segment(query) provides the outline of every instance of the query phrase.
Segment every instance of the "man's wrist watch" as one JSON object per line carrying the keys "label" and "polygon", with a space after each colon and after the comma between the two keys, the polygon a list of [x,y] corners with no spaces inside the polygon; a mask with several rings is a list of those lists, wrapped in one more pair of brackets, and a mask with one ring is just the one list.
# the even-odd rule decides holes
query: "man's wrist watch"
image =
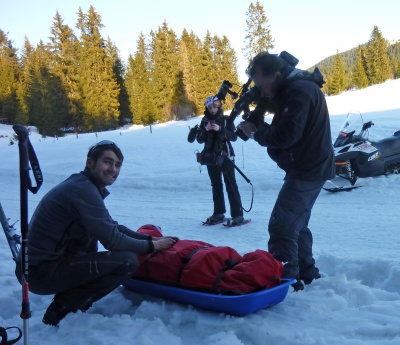
{"label": "man's wrist watch", "polygon": [[255,131],[251,131],[250,134],[250,138],[254,140],[254,137]]}

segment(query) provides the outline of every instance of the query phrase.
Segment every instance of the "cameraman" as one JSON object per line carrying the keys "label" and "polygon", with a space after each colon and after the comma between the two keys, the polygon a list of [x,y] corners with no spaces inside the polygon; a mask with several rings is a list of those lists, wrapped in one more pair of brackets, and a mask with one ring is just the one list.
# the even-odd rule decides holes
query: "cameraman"
{"label": "cameraman", "polygon": [[[214,213],[207,219],[205,223],[210,225],[224,221],[226,212],[223,189],[222,176],[223,175],[230,205],[231,218],[227,223],[228,226],[235,226],[244,222],[240,196],[235,177],[235,172],[234,165],[227,159],[234,159],[234,152],[230,141],[236,141],[235,127],[232,122],[227,122],[227,117],[223,113],[221,102],[216,96],[209,96],[205,101],[205,110],[204,115],[199,128],[193,127],[188,137],[189,143],[194,141],[193,133],[197,133],[197,139],[198,143],[204,143],[204,149],[201,154],[208,161],[202,164],[207,164],[207,170],[211,181],[214,207]],[[217,157],[222,158],[222,164],[220,159],[216,162]]]}
{"label": "cameraman", "polygon": [[269,233],[268,250],[279,260],[286,263],[282,272],[285,278],[298,278],[293,286],[296,291],[304,288],[303,282],[308,285],[315,279],[320,278],[319,270],[315,265],[312,251],[313,237],[308,226],[313,206],[325,182],[335,176],[335,169],[328,110],[324,95],[320,89],[324,81],[318,69],[311,73],[299,70],[279,56],[265,52],[259,54],[251,61],[246,73],[251,77],[261,96],[254,111],[260,113],[269,112],[275,114],[271,124],[245,121],[237,127],[261,145],[267,147],[269,156],[287,173],[270,218],[268,228]]}

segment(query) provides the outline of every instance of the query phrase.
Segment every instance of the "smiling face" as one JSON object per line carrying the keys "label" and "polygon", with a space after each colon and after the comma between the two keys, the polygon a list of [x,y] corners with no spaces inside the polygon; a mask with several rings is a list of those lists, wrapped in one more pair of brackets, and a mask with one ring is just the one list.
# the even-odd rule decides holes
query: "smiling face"
{"label": "smiling face", "polygon": [[112,150],[105,150],[97,160],[89,157],[87,160],[86,165],[96,184],[100,190],[104,189],[105,187],[113,184],[117,179],[119,175],[122,164],[122,162]]}

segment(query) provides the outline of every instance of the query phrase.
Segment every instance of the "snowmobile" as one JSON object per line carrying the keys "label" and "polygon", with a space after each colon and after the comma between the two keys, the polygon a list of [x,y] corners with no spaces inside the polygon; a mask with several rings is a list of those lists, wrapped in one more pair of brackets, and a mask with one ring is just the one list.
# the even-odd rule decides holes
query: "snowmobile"
{"label": "snowmobile", "polygon": [[[324,187],[326,191],[332,192],[349,191],[356,188],[361,187],[361,185],[356,184],[358,178],[364,178],[400,172],[400,130],[396,132],[391,136],[378,141],[370,141],[368,138],[368,130],[375,124],[371,121],[364,123],[360,112],[351,110],[348,114],[346,119],[339,132],[338,136],[333,144],[335,157],[336,176],[334,180],[327,181]],[[343,179],[347,181],[345,186],[339,186],[339,180],[343,181]]]}

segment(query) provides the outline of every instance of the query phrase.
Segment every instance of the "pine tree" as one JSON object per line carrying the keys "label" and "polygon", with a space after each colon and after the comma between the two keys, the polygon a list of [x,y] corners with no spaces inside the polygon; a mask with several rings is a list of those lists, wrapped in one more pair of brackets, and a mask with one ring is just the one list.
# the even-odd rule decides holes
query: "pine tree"
{"label": "pine tree", "polygon": [[395,79],[400,78],[400,42],[396,43],[388,46],[388,54],[390,62],[390,64],[393,76]]}
{"label": "pine tree", "polygon": [[31,63],[32,65],[34,61],[33,56],[35,52],[35,49],[29,41],[27,37],[25,37],[24,42],[24,46],[21,53],[21,70],[18,82],[17,94],[19,105],[19,112],[17,116],[18,120],[17,122],[23,124],[27,124],[34,125],[33,121],[30,115],[29,108],[30,90],[32,83]]}
{"label": "pine tree", "polygon": [[271,34],[268,23],[268,19],[266,15],[263,7],[258,0],[257,0],[255,4],[251,2],[248,9],[246,13],[247,18],[246,21],[247,26],[245,40],[245,46],[242,50],[244,56],[249,62],[256,55],[260,52],[264,51],[268,51],[274,47],[274,41]]}
{"label": "pine tree", "polygon": [[382,83],[391,77],[390,63],[387,52],[388,50],[386,41],[383,37],[378,27],[374,26],[370,39],[368,42],[366,50],[366,64],[367,68],[366,72],[368,77],[369,83],[371,85]]}
{"label": "pine tree", "polygon": [[[215,86],[217,92],[221,85],[223,80],[228,80],[231,84],[235,85],[239,85],[237,70],[237,60],[235,52],[226,36],[224,36],[221,40],[218,36],[214,36],[214,49],[213,56],[214,64],[216,67],[216,74],[218,77],[217,82]],[[225,109],[232,109],[234,103],[231,97],[227,95],[225,103],[226,103]]]}
{"label": "pine tree", "polygon": [[126,86],[130,104],[130,110],[133,117],[132,119],[134,124],[150,124],[156,122],[156,114],[157,110],[155,105],[154,94],[151,90],[152,85],[150,84],[148,65],[148,57],[147,46],[145,40],[145,36],[141,33],[138,40],[136,52],[133,58],[130,54],[128,61],[128,67],[125,79]]}
{"label": "pine tree", "polygon": [[400,63],[396,62],[394,62],[393,65],[394,76],[396,79],[400,78]]}
{"label": "pine tree", "polygon": [[119,90],[118,84],[113,70],[114,64],[112,57],[107,55],[105,42],[101,35],[100,31],[103,26],[100,15],[95,10],[93,6],[90,6],[87,14],[84,14],[80,7],[78,13],[78,20],[77,27],[81,30],[79,56],[79,71],[78,69],[79,82],[82,98],[81,104],[84,116],[83,121],[83,126],[86,131],[92,131],[112,129],[117,127],[119,116],[119,107],[120,105],[118,100]]}
{"label": "pine tree", "polygon": [[356,64],[353,71],[352,78],[353,85],[359,88],[360,89],[366,88],[368,85],[368,79],[367,75],[365,71],[365,63],[364,50],[360,45],[359,47],[357,57]]}
{"label": "pine tree", "polygon": [[113,69],[114,74],[118,85],[119,91],[118,99],[119,103],[119,123],[122,127],[126,122],[131,120],[132,114],[130,108],[129,98],[127,92],[124,77],[125,79],[125,67],[119,55],[119,51],[115,44],[111,42],[110,38],[107,38],[106,49],[107,55],[111,57],[114,62]]}
{"label": "pine tree", "polygon": [[177,81],[174,92],[173,99],[173,105],[172,109],[176,119],[179,120],[186,118],[187,115],[192,115],[194,107],[194,102],[190,101],[187,94],[184,81],[183,71],[179,71]]}
{"label": "pine tree", "polygon": [[332,95],[337,95],[344,91],[348,84],[346,76],[345,66],[343,61],[338,51],[335,57],[333,69],[333,73],[329,79],[327,85],[328,83],[329,94]]}
{"label": "pine tree", "polygon": [[51,64],[51,57],[49,52],[45,47],[42,41],[40,41],[34,53],[30,55],[29,72],[31,76],[28,100],[29,112],[32,122],[37,126],[39,133],[45,136],[56,136],[63,134],[62,129],[69,123],[68,102],[67,94],[65,92],[60,78],[52,73],[49,67]]}
{"label": "pine tree", "polygon": [[0,119],[7,121],[7,123],[15,123],[17,119],[17,115],[19,110],[17,95],[19,72],[20,74],[20,68],[16,49],[12,46],[12,42],[8,39],[7,35],[0,29]]}
{"label": "pine tree", "polygon": [[197,95],[196,106],[198,110],[198,114],[202,114],[204,111],[204,102],[207,97],[211,95],[215,95],[217,93],[219,85],[218,86],[216,82],[215,71],[215,66],[213,56],[213,41],[211,35],[208,30],[203,41],[202,46],[198,55],[197,66],[197,82],[198,88]]}
{"label": "pine tree", "polygon": [[70,127],[71,125],[77,129],[82,123],[82,96],[79,88],[78,71],[78,58],[79,42],[73,31],[69,26],[64,24],[64,20],[57,10],[52,22],[50,41],[47,46],[47,48],[51,54],[51,72],[60,79],[68,99],[68,103],[66,106],[67,111],[70,118],[68,122]]}
{"label": "pine tree", "polygon": [[[202,48],[202,42],[192,31],[190,34],[184,29],[181,36],[179,44],[179,58],[180,68],[182,72],[182,81],[184,85],[187,98],[190,103],[191,107],[187,109],[187,115],[192,114],[198,114],[200,110],[197,108],[202,101],[199,97],[199,87],[198,82],[199,68],[198,70],[200,52]],[[201,104],[201,110],[203,108]]]}
{"label": "pine tree", "polygon": [[174,107],[176,100],[176,92],[179,81],[179,70],[178,47],[179,41],[174,31],[169,28],[165,20],[160,28],[158,28],[157,32],[151,32],[150,55],[152,63],[150,74],[150,78],[153,84],[153,90],[155,91],[154,98],[156,102],[157,109],[156,118],[159,121],[163,122],[174,119],[175,114],[173,112]]}

